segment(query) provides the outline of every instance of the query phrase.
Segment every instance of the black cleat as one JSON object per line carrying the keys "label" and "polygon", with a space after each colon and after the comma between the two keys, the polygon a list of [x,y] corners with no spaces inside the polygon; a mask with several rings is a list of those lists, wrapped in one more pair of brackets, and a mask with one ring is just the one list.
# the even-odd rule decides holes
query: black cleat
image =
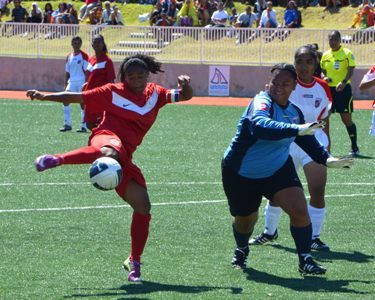
{"label": "black cleat", "polygon": [[349,156],[352,157],[358,157],[360,155],[360,151],[358,147],[355,147],[354,149],[353,147],[349,153]]}
{"label": "black cleat", "polygon": [[87,133],[88,131],[85,127],[81,127],[81,128],[76,130],[77,133]]}
{"label": "black cleat", "polygon": [[71,131],[72,129],[72,127],[68,125],[64,125],[63,127],[58,130],[61,132]]}
{"label": "black cleat", "polygon": [[326,273],[326,268],[316,263],[311,256],[312,255],[308,255],[304,257],[303,262],[299,264],[299,271],[302,276],[309,275],[322,275]]}
{"label": "black cleat", "polygon": [[249,245],[262,245],[266,243],[275,241],[278,237],[278,232],[277,229],[273,235],[269,235],[264,233],[262,233],[256,237],[249,240]]}
{"label": "black cleat", "polygon": [[236,248],[231,262],[233,268],[239,269],[243,269],[246,268],[248,253],[249,255],[249,248],[242,249],[238,248]]}
{"label": "black cleat", "polygon": [[326,252],[330,251],[330,250],[329,246],[320,240],[320,238],[315,238],[314,240],[313,238],[311,245],[311,249],[319,251],[326,251]]}

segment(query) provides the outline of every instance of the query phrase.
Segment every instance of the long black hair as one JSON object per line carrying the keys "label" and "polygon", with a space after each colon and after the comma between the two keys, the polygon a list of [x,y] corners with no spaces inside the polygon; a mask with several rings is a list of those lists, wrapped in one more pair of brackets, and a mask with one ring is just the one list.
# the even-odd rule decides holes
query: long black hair
{"label": "long black hair", "polygon": [[135,66],[139,66],[143,68],[148,72],[150,72],[154,74],[156,74],[160,72],[164,72],[161,68],[162,64],[155,59],[154,57],[142,54],[135,54],[124,59],[119,69],[118,76],[120,82],[124,82],[125,75],[130,68],[131,67]]}

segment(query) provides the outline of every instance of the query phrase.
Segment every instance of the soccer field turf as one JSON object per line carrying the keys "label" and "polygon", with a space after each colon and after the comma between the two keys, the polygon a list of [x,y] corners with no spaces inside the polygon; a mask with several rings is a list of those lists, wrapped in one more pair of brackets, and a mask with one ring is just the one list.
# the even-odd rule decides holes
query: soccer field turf
{"label": "soccer field turf", "polygon": [[[61,133],[57,129],[63,124],[62,105],[28,101],[0,100],[3,127],[1,131],[0,216],[0,299],[270,299],[375,299],[374,202],[375,138],[368,135],[371,111],[355,111],[354,118],[359,132],[359,144],[363,157],[356,159],[354,168],[347,170],[330,170],[326,193],[327,213],[322,238],[333,250],[328,253],[314,253],[318,261],[328,268],[326,276],[301,278],[297,270],[297,258],[286,215],[281,218],[279,239],[273,245],[252,247],[248,267],[245,271],[231,269],[230,265],[234,244],[231,231],[231,221],[220,179],[220,160],[233,135],[244,108],[170,105],[162,109],[157,121],[135,154],[134,160],[142,169],[146,178],[153,207],[149,240],[143,256],[142,275],[144,282],[137,284],[127,283],[127,275],[121,268],[122,261],[128,256],[130,247],[129,228],[132,210],[121,201],[113,191],[101,192],[88,183],[88,165],[65,166],[40,173],[35,172],[33,161],[38,155],[46,153],[59,153],[86,145],[88,135],[73,132]],[[332,153],[337,156],[348,154],[349,138],[337,115],[332,115],[331,122]],[[264,223],[263,210],[266,201],[263,201],[255,234],[261,232]],[[77,104],[73,107],[74,127],[79,128],[79,110]]]}

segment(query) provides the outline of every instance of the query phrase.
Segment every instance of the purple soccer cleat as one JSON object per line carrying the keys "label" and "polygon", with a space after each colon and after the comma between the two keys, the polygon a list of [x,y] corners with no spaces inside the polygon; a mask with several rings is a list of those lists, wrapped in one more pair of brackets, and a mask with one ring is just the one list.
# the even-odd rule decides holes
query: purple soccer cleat
{"label": "purple soccer cleat", "polygon": [[141,277],[140,266],[140,262],[133,260],[130,259],[130,257],[126,259],[123,264],[123,268],[128,271],[129,271],[128,277],[128,281],[133,282],[140,282],[141,280],[140,275]]}
{"label": "purple soccer cleat", "polygon": [[38,156],[34,162],[36,169],[39,172],[41,172],[48,169],[53,168],[60,165],[61,163],[61,159],[53,155],[45,154],[47,155]]}

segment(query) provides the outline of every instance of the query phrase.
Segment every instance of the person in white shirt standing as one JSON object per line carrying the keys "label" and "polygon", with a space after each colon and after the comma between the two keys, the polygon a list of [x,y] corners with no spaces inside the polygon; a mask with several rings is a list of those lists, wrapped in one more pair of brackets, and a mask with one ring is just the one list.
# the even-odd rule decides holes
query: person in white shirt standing
{"label": "person in white shirt standing", "polygon": [[[360,83],[359,88],[361,91],[370,90],[372,89],[373,92],[375,92],[375,65],[370,68],[370,69],[364,76]],[[369,132],[370,135],[375,136],[375,99],[372,105],[373,109],[373,111],[371,125]]]}
{"label": "person in white shirt standing", "polygon": [[[86,81],[86,72],[88,65],[88,57],[87,53],[81,50],[82,40],[78,35],[72,38],[71,44],[74,51],[67,55],[65,71],[66,71],[65,84],[65,90],[72,92],[81,92],[84,85]],[[72,131],[71,109],[68,103],[64,103],[64,126],[60,130],[61,132]],[[81,104],[81,127],[76,132],[87,132],[86,125],[84,121],[84,108]]]}
{"label": "person in white shirt standing", "polygon": [[[302,111],[306,122],[314,122],[324,120],[326,124],[325,128],[316,131],[315,136],[318,141],[329,151],[330,150],[329,127],[328,123],[332,101],[331,93],[327,83],[321,79],[313,76],[318,64],[318,58],[316,50],[310,45],[305,45],[296,50],[294,62],[298,77],[296,87],[289,99],[294,104]],[[322,251],[330,251],[329,246],[320,240],[320,234],[322,229],[326,211],[325,204],[325,189],[327,177],[327,168],[314,162],[301,148],[293,142],[290,147],[290,152],[296,169],[302,167],[304,171],[310,196],[310,202],[308,206],[308,211],[312,225],[312,234],[311,249]],[[255,238],[249,241],[249,245],[262,245],[266,243],[274,241],[278,238],[278,223],[282,212],[281,208],[274,205],[268,202],[265,211],[265,231]]]}

